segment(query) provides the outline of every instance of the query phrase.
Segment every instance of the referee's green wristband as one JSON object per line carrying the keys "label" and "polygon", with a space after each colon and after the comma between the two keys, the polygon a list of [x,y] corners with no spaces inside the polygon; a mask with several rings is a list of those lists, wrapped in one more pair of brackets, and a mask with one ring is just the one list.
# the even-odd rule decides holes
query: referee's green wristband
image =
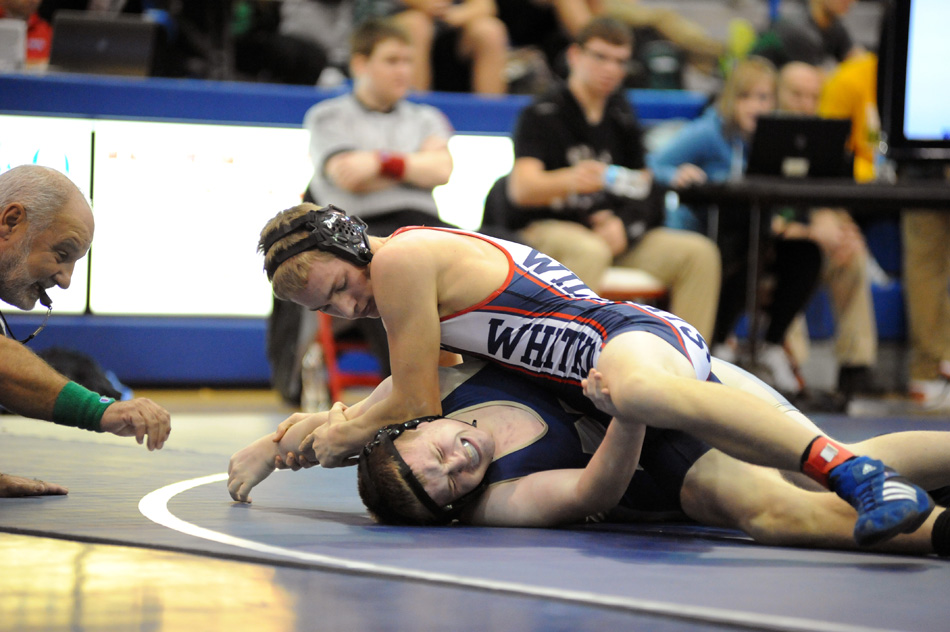
{"label": "referee's green wristband", "polygon": [[54,423],[93,431],[101,432],[100,421],[105,409],[115,401],[113,398],[103,397],[74,382],[68,382],[60,392],[54,405],[53,418]]}

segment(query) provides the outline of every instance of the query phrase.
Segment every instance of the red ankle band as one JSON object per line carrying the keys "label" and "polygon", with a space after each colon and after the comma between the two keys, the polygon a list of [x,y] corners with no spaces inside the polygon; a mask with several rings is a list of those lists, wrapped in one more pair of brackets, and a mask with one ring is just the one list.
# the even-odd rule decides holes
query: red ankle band
{"label": "red ankle band", "polygon": [[852,453],[839,444],[823,436],[817,436],[809,445],[803,454],[801,468],[802,472],[828,489],[828,476],[831,470],[854,456]]}

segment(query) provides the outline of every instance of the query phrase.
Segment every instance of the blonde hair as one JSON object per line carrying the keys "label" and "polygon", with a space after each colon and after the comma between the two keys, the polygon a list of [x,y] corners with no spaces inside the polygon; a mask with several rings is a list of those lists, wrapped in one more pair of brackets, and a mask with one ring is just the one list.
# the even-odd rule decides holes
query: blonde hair
{"label": "blonde hair", "polygon": [[[278,266],[269,277],[274,295],[284,300],[290,300],[290,296],[297,294],[307,286],[310,270],[314,263],[328,261],[335,258],[333,254],[313,249],[299,253]],[[280,212],[269,221],[261,231],[257,250],[263,253],[265,243],[273,233],[286,231],[293,221],[320,207],[309,203],[304,203]],[[308,232],[300,230],[286,235],[272,245],[265,255],[264,267],[266,271],[277,255],[308,236]]]}
{"label": "blonde hair", "polygon": [[716,105],[725,129],[732,133],[737,131],[735,109],[737,101],[751,92],[754,86],[764,79],[770,80],[775,92],[777,84],[777,72],[774,64],[765,58],[756,56],[751,56],[737,63],[726,80]]}

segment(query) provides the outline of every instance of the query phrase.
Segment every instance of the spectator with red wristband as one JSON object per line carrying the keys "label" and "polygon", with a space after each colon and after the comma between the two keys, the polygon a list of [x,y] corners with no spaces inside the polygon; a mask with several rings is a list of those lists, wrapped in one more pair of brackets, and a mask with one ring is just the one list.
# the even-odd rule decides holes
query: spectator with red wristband
{"label": "spectator with red wristband", "polygon": [[[371,19],[356,27],[351,37],[350,71],[355,83],[352,92],[316,104],[305,114],[304,125],[310,133],[310,154],[315,172],[307,190],[311,198],[321,204],[334,204],[359,216],[368,224],[371,233],[387,235],[406,225],[451,226],[440,220],[432,190],[448,181],[454,167],[447,143],[454,130],[444,114],[432,106],[408,102],[406,98],[412,82],[413,50],[408,34],[391,20]],[[358,325],[380,361],[384,375],[389,375],[388,346],[384,330],[377,321],[367,320]]]}
{"label": "spectator with red wristband", "polygon": [[350,66],[355,85],[352,92],[316,104],[305,114],[304,125],[311,135],[310,150],[315,172],[309,186],[310,195],[322,204],[332,203],[357,213],[372,226],[382,223],[392,226],[384,234],[408,223],[438,224],[438,212],[432,193],[433,188],[448,181],[453,164],[446,144],[454,131],[447,118],[433,106],[407,102],[413,61],[409,37],[392,21],[370,20],[355,29],[352,37]]}
{"label": "spectator with red wristband", "polygon": [[[52,169],[25,164],[0,174],[0,300],[22,309],[31,309],[39,299],[48,307],[50,302],[45,290],[55,285],[68,289],[75,263],[86,255],[93,237],[94,225],[92,211],[79,189],[64,175]],[[161,449],[170,432],[170,413],[146,398],[119,402],[93,392],[61,375],[15,338],[0,314],[0,406],[20,415],[97,432],[107,432],[120,436],[135,436],[140,445],[147,439],[148,450]],[[32,479],[0,473],[0,498],[6,497],[66,494],[68,490],[62,486]]]}

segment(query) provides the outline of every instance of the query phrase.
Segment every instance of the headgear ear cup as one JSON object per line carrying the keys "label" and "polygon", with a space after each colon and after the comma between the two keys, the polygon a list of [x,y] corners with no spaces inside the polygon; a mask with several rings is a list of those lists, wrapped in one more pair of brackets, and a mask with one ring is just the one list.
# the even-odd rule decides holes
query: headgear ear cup
{"label": "headgear ear cup", "polygon": [[367,224],[357,217],[349,216],[344,212],[331,204],[321,211],[311,211],[313,228],[311,235],[317,238],[317,247],[324,251],[330,252],[359,266],[369,265],[372,255],[366,233]]}
{"label": "headgear ear cup", "polygon": [[[293,220],[284,230],[275,231],[264,239],[260,249],[265,257],[265,270],[270,280],[282,263],[299,253],[314,249],[328,252],[360,267],[365,267],[373,259],[366,232],[367,224],[357,217],[349,215],[331,204],[324,208],[310,211],[306,214]],[[291,246],[278,250],[268,263],[267,256],[272,247],[287,236],[299,231],[308,231],[309,235]]]}

